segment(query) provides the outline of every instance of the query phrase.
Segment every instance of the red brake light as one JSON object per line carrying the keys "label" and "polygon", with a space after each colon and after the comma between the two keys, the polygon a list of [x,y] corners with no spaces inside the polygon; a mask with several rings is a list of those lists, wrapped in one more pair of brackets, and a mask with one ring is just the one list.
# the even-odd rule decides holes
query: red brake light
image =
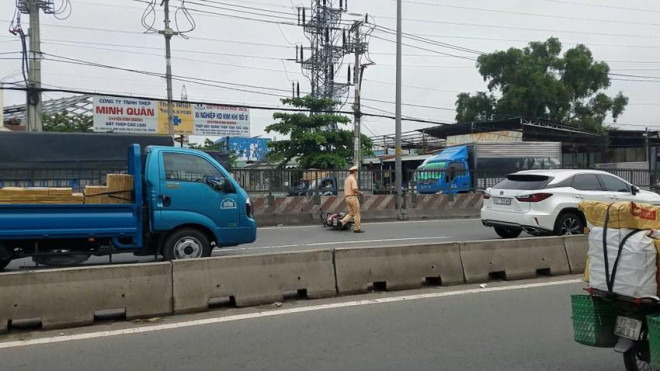
{"label": "red brake light", "polygon": [[519,196],[514,197],[520,202],[539,202],[544,200],[552,196],[552,194],[548,193],[534,193],[536,194],[531,194]]}
{"label": "red brake light", "polygon": [[488,193],[484,192],[483,197],[483,199],[490,199],[491,197],[492,196]]}

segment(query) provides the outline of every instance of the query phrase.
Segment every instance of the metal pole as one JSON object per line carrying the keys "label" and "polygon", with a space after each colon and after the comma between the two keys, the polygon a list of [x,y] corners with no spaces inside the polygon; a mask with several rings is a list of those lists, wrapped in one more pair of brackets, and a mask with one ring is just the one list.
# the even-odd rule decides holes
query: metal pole
{"label": "metal pole", "polygon": [[353,26],[355,30],[355,50],[354,79],[355,92],[353,109],[354,111],[354,166],[360,167],[361,143],[360,139],[361,133],[360,123],[361,118],[360,105],[361,79],[361,71],[360,62],[361,53],[360,30],[361,22],[355,22]]}
{"label": "metal pole", "polygon": [[39,0],[29,0],[29,36],[30,60],[29,69],[29,86],[27,92],[27,126],[26,130],[30,132],[42,132],[42,117],[41,90],[41,58],[40,41]]}
{"label": "metal pole", "polygon": [[176,33],[170,28],[169,7],[169,0],[163,0],[164,10],[164,18],[165,28],[161,33],[165,36],[166,56],[166,71],[167,93],[167,102],[168,124],[168,132],[170,136],[174,136],[173,107],[172,79],[171,60],[171,49],[170,45],[172,36]]}
{"label": "metal pole", "polygon": [[652,166],[651,155],[649,132],[648,127],[646,127],[645,130],[645,142],[646,156],[649,178],[649,188],[652,192],[653,191],[655,187],[654,180],[654,174]]}
{"label": "metal pole", "polygon": [[402,78],[401,80],[402,58],[402,0],[397,0],[397,24],[396,47],[396,105],[395,114],[396,118],[395,133],[395,179],[396,199],[397,219],[404,219],[404,216],[402,208],[402,167],[401,156],[402,152],[401,143],[401,90]]}

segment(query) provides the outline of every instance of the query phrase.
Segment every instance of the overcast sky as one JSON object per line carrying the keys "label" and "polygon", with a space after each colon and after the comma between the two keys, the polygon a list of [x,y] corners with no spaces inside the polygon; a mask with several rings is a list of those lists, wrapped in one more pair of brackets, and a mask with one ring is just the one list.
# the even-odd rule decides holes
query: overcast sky
{"label": "overcast sky", "polygon": [[[552,36],[558,37],[566,49],[581,42],[591,49],[596,60],[606,61],[614,73],[623,75],[612,81],[611,96],[621,90],[631,101],[619,122],[631,129],[660,128],[660,2],[645,0],[403,0],[404,32],[485,53],[525,45],[531,41],[542,41]],[[198,27],[187,38],[173,38],[173,74],[206,81],[206,85],[174,80],[174,97],[178,98],[185,83],[188,99],[221,103],[279,106],[279,96],[290,96],[291,81],[300,81],[302,90],[309,91],[308,82],[301,74],[300,66],[290,59],[295,57],[295,44],[307,44],[300,26],[260,22],[255,19],[295,23],[296,6],[310,6],[310,0],[191,0],[186,2],[191,12]],[[145,34],[140,20],[147,3],[133,0],[71,0],[72,12],[68,19],[60,20],[42,13],[42,49],[48,58],[60,56],[136,70],[164,73],[164,41],[161,35]],[[474,66],[475,53],[457,51],[435,44],[404,39],[403,99],[404,103],[430,107],[403,106],[403,115],[452,123],[457,93],[485,90],[485,84]],[[123,71],[69,64],[47,60],[42,64],[44,86],[165,98],[165,81],[161,78]],[[394,114],[395,86],[395,36],[376,31],[370,42],[370,56],[376,64],[366,69],[363,86],[363,112]],[[344,19],[357,19],[352,14],[370,14],[377,25],[395,29],[396,4],[395,0],[348,0],[349,12]],[[13,82],[22,80],[17,54],[6,54],[20,50],[19,38],[5,32],[0,35],[0,82]],[[370,136],[394,133],[394,120],[365,117],[364,133]],[[251,136],[262,135],[265,127],[272,122],[272,112],[252,110]],[[0,1],[0,14],[5,30],[14,12],[14,0]],[[24,93],[5,92],[5,105],[23,103]],[[404,122],[403,131],[418,129],[429,125]],[[346,65],[354,57],[348,56],[337,80],[346,81]],[[162,28],[162,8],[158,7],[155,27]],[[28,16],[22,16],[23,29],[28,29]],[[50,92],[43,99],[63,96]],[[181,5],[179,0],[172,0],[173,9]],[[179,12],[179,21],[185,23]]]}

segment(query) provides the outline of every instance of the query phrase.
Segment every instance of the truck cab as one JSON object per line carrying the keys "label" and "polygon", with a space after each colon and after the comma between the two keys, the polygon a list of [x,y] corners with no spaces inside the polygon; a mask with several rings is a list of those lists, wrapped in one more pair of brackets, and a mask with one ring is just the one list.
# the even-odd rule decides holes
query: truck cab
{"label": "truck cab", "polygon": [[251,216],[251,205],[248,195],[222,166],[210,156],[204,152],[168,147],[150,147],[148,150],[145,171],[147,201],[151,215],[151,228],[154,233],[173,230],[188,225],[196,225],[211,233],[217,246],[233,246],[243,243],[253,242],[256,238],[256,225]]}
{"label": "truck cab", "polygon": [[416,174],[417,192],[421,194],[444,194],[466,192],[470,190],[472,184],[468,159],[468,146],[449,147],[436,155],[428,159],[421,165],[417,169]]}

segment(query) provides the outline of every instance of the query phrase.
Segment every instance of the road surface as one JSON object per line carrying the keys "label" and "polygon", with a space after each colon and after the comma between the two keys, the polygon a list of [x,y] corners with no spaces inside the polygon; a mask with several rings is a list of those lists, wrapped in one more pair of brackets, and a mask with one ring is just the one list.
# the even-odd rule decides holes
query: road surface
{"label": "road surface", "polygon": [[[492,228],[483,227],[479,219],[458,219],[454,220],[433,220],[367,223],[363,224],[364,234],[355,234],[351,231],[340,231],[325,229],[319,225],[288,227],[276,227],[258,228],[257,242],[234,247],[214,250],[213,256],[224,256],[261,253],[270,253],[343,247],[372,247],[427,243],[495,239],[499,238]],[[154,260],[153,256],[145,257],[136,257],[131,254],[120,254],[113,257],[113,263],[149,262]],[[14,271],[34,268],[35,266],[31,259],[14,260],[5,271]],[[87,264],[99,264],[109,262],[108,257],[92,257]]]}
{"label": "road surface", "polygon": [[586,347],[573,341],[569,295],[580,292],[583,285],[575,276],[511,282],[490,283],[486,289],[471,285],[390,293],[381,293],[323,300],[286,302],[280,307],[272,305],[257,308],[227,309],[201,314],[166,318],[153,323],[122,322],[69,330],[46,332],[16,333],[0,338],[0,357],[3,370],[162,370],[505,370],[619,370],[623,368],[622,357],[611,350]]}

